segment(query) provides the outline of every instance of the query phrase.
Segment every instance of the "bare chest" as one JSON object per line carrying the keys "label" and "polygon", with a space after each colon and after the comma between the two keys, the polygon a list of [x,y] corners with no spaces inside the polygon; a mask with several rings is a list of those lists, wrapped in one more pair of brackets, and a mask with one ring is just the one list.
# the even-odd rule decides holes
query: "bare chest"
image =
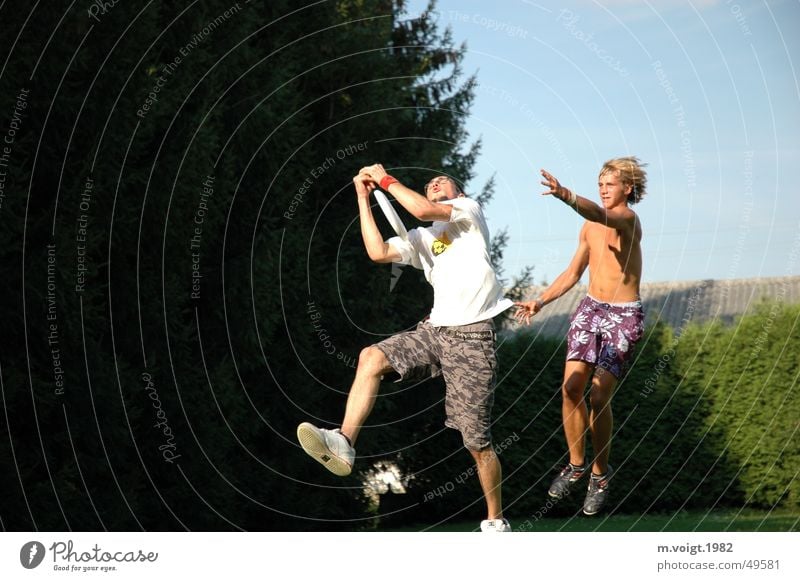
{"label": "bare chest", "polygon": [[586,239],[590,249],[590,253],[595,254],[605,250],[620,251],[626,246],[626,241],[618,230],[598,224],[592,224],[586,233]]}

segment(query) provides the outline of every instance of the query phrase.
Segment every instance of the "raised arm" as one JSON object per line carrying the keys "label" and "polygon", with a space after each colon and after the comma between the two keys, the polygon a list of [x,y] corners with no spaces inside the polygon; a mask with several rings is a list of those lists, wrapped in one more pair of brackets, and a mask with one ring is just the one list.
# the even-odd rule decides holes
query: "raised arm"
{"label": "raised arm", "polygon": [[[585,219],[594,222],[619,230],[633,232],[636,221],[636,214],[627,205],[614,208],[607,209],[584,197],[577,195],[561,185],[557,179],[545,170],[540,170],[544,180],[540,183],[549,189],[541,195],[553,195],[574,209]],[[600,187],[602,193],[602,183]]]}
{"label": "raised arm", "polygon": [[580,279],[589,264],[589,248],[586,236],[586,224],[584,224],[579,235],[579,242],[577,250],[567,268],[543,291],[539,297],[531,301],[514,303],[518,308],[514,318],[521,323],[528,324],[532,316],[539,312],[545,305],[555,300],[570,290]]}
{"label": "raised arm", "polygon": [[370,195],[376,186],[368,176],[360,174],[353,178],[357,195],[361,230],[363,241],[369,257],[373,261],[379,263],[386,263],[400,260],[401,256],[398,251],[384,240],[375,222],[370,203]]}
{"label": "raised arm", "polygon": [[433,202],[389,176],[381,164],[377,164],[362,168],[360,175],[369,175],[375,183],[381,184],[383,180],[387,179],[386,185],[381,187],[398,200],[403,207],[416,218],[423,221],[450,221],[453,206]]}

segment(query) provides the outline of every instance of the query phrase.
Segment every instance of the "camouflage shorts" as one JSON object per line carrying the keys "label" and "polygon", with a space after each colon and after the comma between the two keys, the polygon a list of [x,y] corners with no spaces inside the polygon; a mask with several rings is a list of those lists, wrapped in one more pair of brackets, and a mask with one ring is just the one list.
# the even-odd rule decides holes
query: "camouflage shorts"
{"label": "camouflage shorts", "polygon": [[393,369],[400,375],[400,380],[421,380],[442,375],[446,384],[445,404],[446,418],[445,425],[460,431],[465,445],[468,449],[479,450],[491,444],[491,413],[494,397],[496,363],[494,323],[490,320],[468,325],[452,327],[434,327],[427,321],[419,323],[415,330],[395,335],[375,345],[384,353]]}

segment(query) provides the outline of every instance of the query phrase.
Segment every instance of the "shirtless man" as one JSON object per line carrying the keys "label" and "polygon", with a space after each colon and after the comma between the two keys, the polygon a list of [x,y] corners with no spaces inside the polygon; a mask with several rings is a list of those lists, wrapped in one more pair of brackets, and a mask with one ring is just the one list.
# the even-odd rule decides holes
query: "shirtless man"
{"label": "shirtless man", "polygon": [[[641,238],[642,230],[638,216],[629,206],[640,201],[646,193],[646,174],[637,157],[624,157],[607,161],[600,170],[598,184],[602,206],[575,194],[560,184],[557,179],[545,170],[541,171],[547,191],[542,195],[554,195],[587,219],[580,232],[578,248],[569,265],[539,297],[532,301],[518,303],[517,321],[526,323],[546,305],[563,295],[577,283],[588,265],[589,271],[589,290],[571,318],[567,339],[568,347],[562,389],[562,418],[570,459],[552,483],[548,493],[552,498],[561,498],[590,470],[585,457],[585,435],[588,428],[591,433],[594,458],[583,510],[588,516],[598,513],[606,502],[613,471],[608,464],[613,421],[611,399],[626,362],[631,358],[634,345],[642,336],[644,315],[639,295],[642,266]],[[584,394],[589,379],[591,383],[590,397],[591,411],[587,410]]]}

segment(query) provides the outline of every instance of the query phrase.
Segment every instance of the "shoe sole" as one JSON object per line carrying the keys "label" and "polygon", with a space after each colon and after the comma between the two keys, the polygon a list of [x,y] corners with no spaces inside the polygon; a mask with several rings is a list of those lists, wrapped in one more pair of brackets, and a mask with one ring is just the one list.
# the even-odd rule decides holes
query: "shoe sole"
{"label": "shoe sole", "polygon": [[298,425],[297,432],[297,438],[303,449],[306,453],[317,461],[334,474],[338,476],[348,476],[351,472],[352,466],[332,453],[323,440],[320,439],[315,429],[310,424],[305,423]]}

